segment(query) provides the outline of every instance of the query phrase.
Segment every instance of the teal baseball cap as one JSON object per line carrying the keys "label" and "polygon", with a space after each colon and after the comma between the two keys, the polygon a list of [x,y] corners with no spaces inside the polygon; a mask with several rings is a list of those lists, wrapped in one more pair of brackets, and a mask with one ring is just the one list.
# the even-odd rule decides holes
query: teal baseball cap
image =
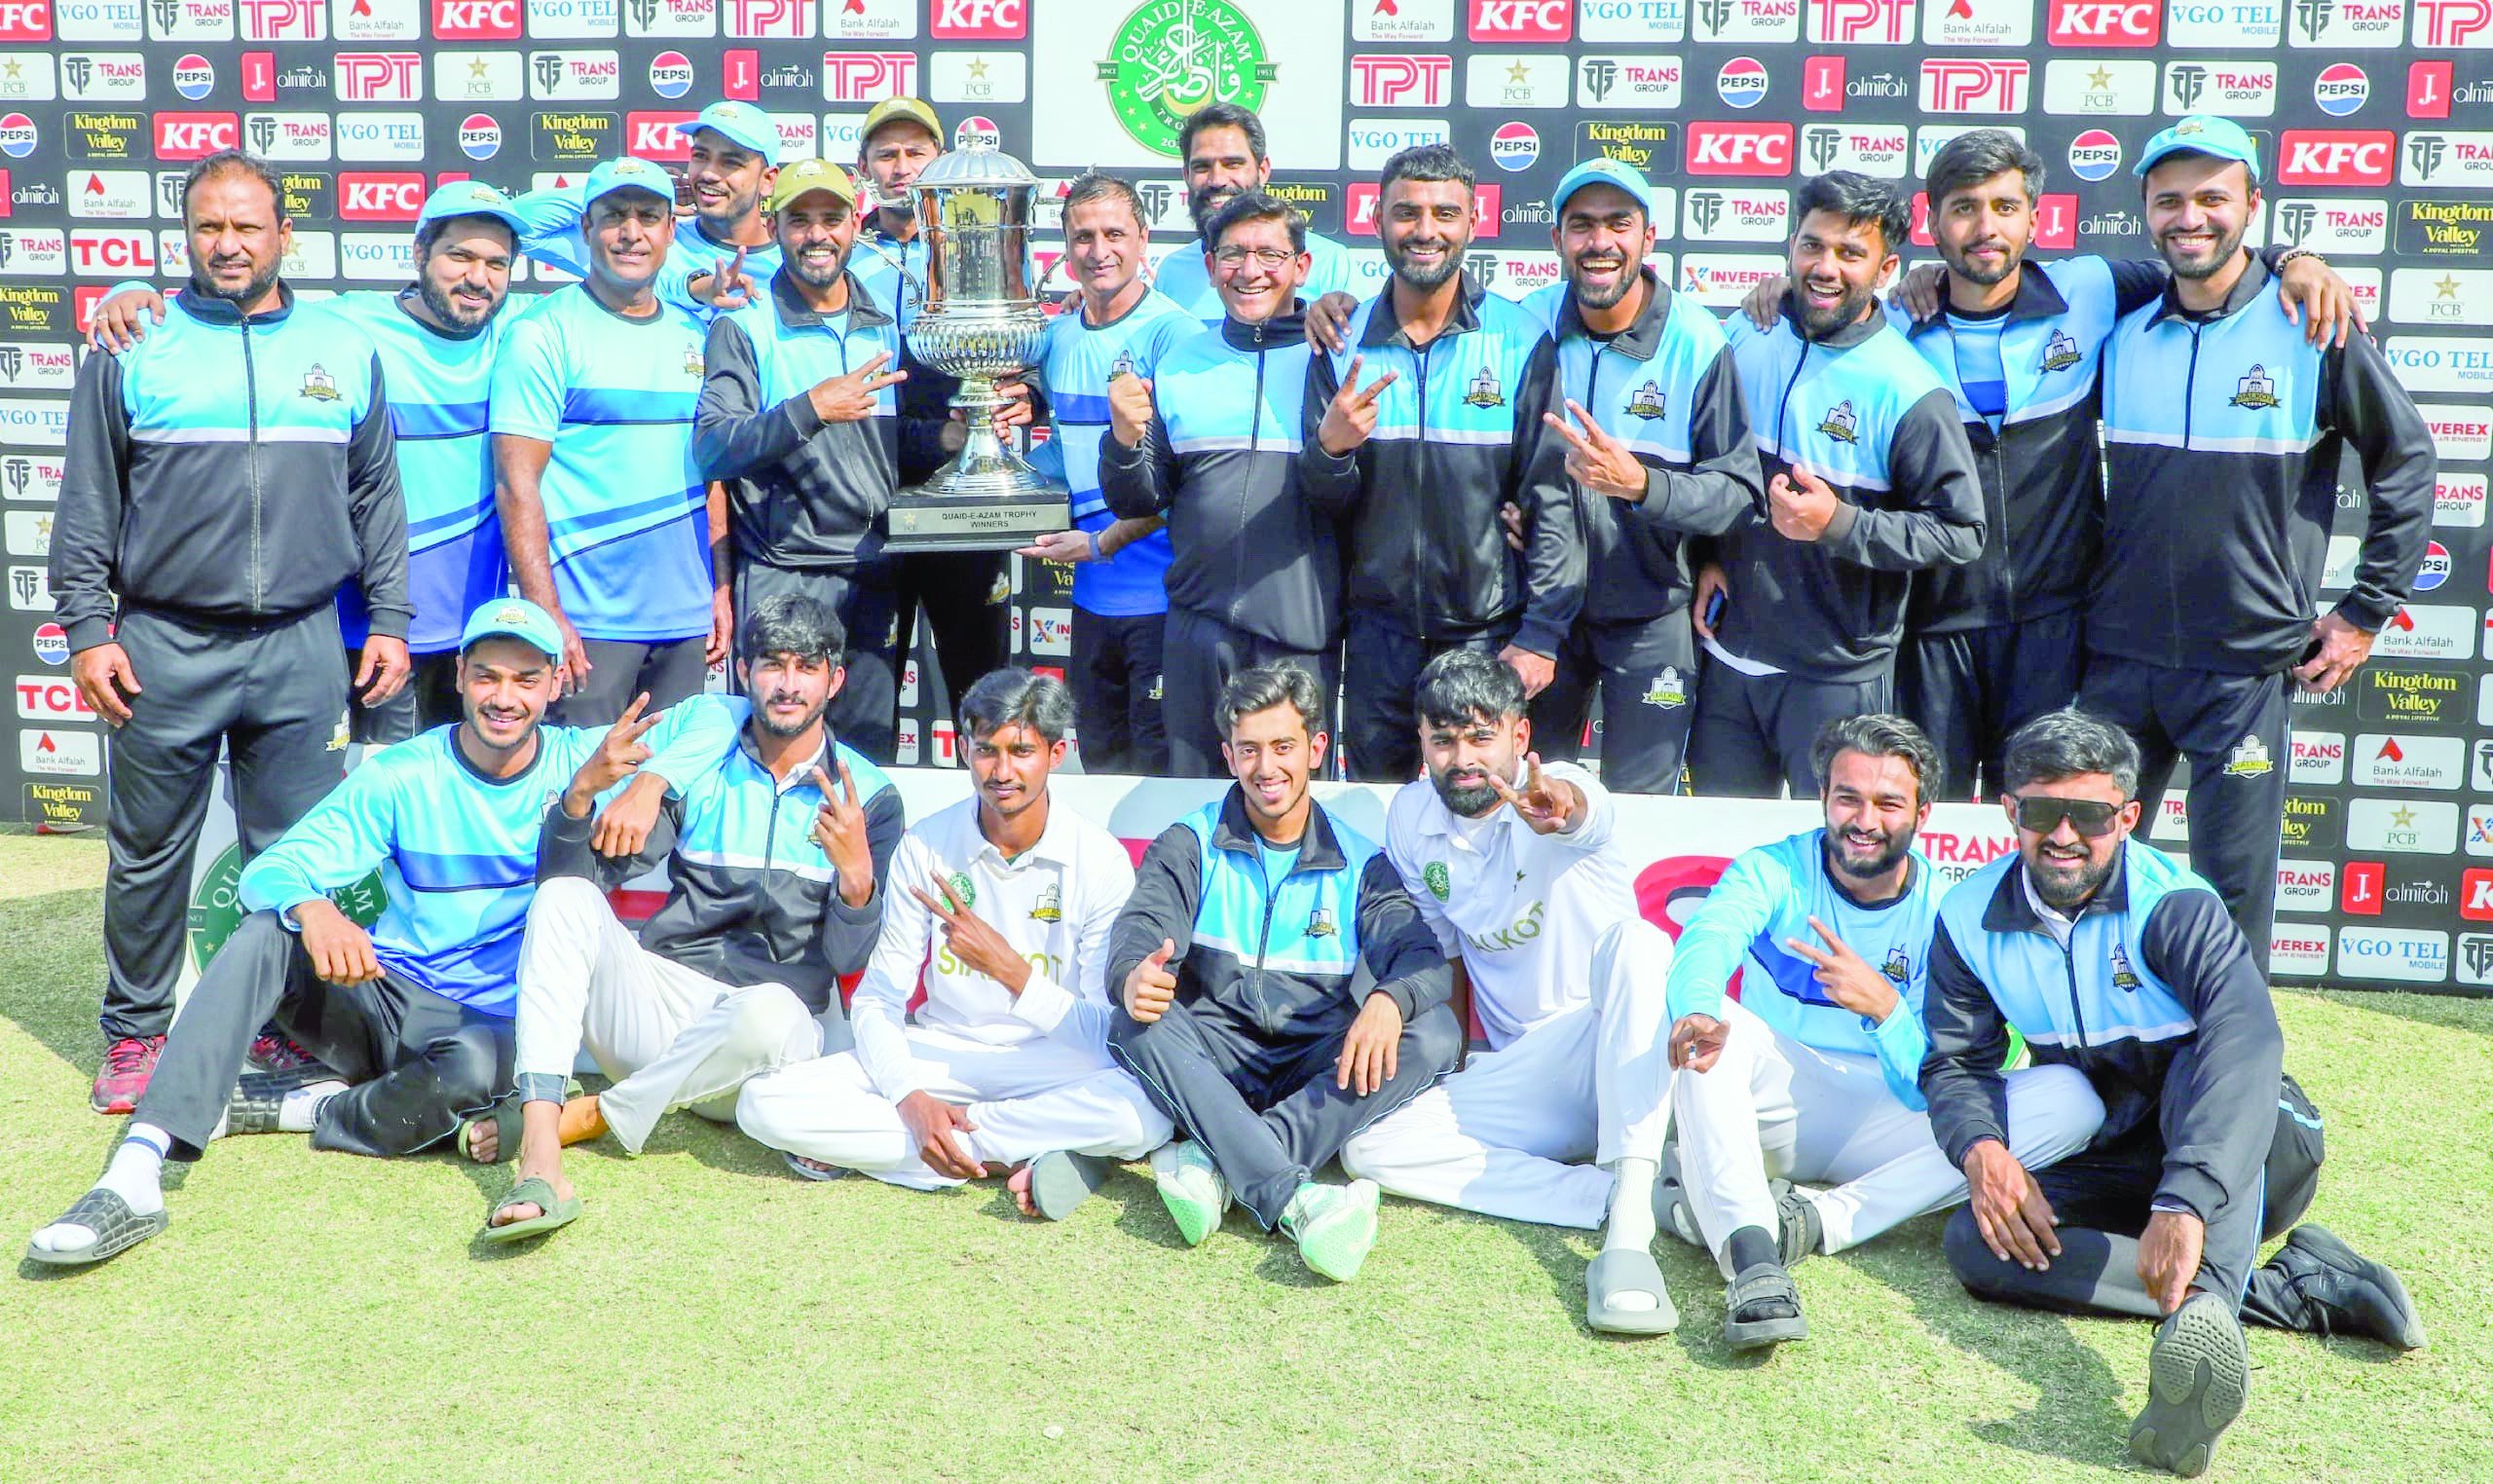
{"label": "teal baseball cap", "polygon": [[2256,185],[2261,178],[2256,143],[2250,133],[2229,118],[2191,114],[2154,135],[2144,147],[2132,173],[2142,179],[2158,163],[2176,153],[2194,152],[2245,165],[2251,181]]}
{"label": "teal baseball cap", "polygon": [[725,99],[709,105],[690,123],[678,126],[678,132],[687,138],[703,130],[715,130],[735,143],[762,156],[765,163],[775,163],[781,148],[781,138],[775,122],[768,112],[751,103]]}
{"label": "teal baseball cap", "polygon": [[1641,172],[1622,162],[1605,157],[1598,157],[1579,164],[1567,171],[1550,197],[1550,211],[1553,219],[1560,217],[1569,199],[1582,187],[1597,183],[1613,185],[1638,203],[1650,220],[1653,211],[1650,187]]}
{"label": "teal baseball cap", "polygon": [[418,229],[436,221],[463,216],[485,216],[502,222],[517,236],[527,230],[510,197],[497,187],[482,181],[463,180],[443,183],[431,192],[421,208],[416,223]]}
{"label": "teal baseball cap", "polygon": [[540,606],[519,597],[502,597],[481,605],[468,616],[461,637],[460,649],[463,654],[486,638],[508,637],[522,641],[559,663],[564,650],[560,628],[552,616]]}
{"label": "teal baseball cap", "polygon": [[656,196],[671,205],[676,198],[674,178],[661,167],[650,161],[628,156],[603,162],[594,167],[586,179],[581,200],[584,211],[605,196],[622,190],[640,190]]}

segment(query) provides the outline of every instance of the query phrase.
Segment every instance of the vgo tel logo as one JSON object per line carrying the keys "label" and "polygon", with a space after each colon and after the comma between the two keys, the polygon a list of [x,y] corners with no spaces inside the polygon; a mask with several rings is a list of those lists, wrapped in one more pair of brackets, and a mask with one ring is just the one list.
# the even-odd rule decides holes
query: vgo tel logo
{"label": "vgo tel logo", "polygon": [[1689,126],[1686,169],[1691,174],[1762,176],[1787,176],[1794,170],[1795,126],[1785,123],[1695,122]]}
{"label": "vgo tel logo", "polygon": [[520,0],[433,0],[433,34],[436,40],[475,41],[518,39],[523,33],[523,15]]}
{"label": "vgo tel logo", "polygon": [[1027,35],[1027,0],[935,0],[929,19],[929,37],[940,40],[1020,39]]}
{"label": "vgo tel logo", "polygon": [[2316,105],[2324,112],[2335,117],[2344,117],[2360,109],[2368,97],[2368,78],[2361,67],[2351,62],[2339,62],[2325,67],[2314,80],[2314,97]]}
{"label": "vgo tel logo", "polygon": [[358,52],[335,54],[335,96],[345,102],[404,102],[417,100],[421,97],[422,55],[414,52]]}
{"label": "vgo tel logo", "polygon": [[868,102],[895,96],[908,96],[916,94],[918,58],[913,52],[840,51],[824,53],[822,82],[824,99],[835,102]]}
{"label": "vgo tel logo", "polygon": [[1920,65],[1918,102],[1924,112],[1958,114],[2009,114],[2024,112],[2031,64],[2024,59],[1925,58]]}
{"label": "vgo tel logo", "polygon": [[2484,0],[2415,0],[2415,22],[2411,44],[2420,47],[2479,50],[2493,48],[2493,5]]}
{"label": "vgo tel logo", "polygon": [[2161,0],[2052,0],[2048,12],[2048,39],[2054,47],[2154,47],[2160,43],[2163,13]]}
{"label": "vgo tel logo", "polygon": [[1468,37],[1474,42],[1499,41],[1563,43],[1571,38],[1575,0],[1468,0]]}
{"label": "vgo tel logo", "polygon": [[1355,55],[1350,61],[1355,105],[1364,107],[1445,107],[1451,95],[1452,57],[1441,55]]}
{"label": "vgo tel logo", "polygon": [[2278,182],[2292,185],[2387,185],[2395,163],[2396,134],[2388,130],[2286,130],[2281,137]]}
{"label": "vgo tel logo", "polygon": [[342,172],[338,179],[338,216],[349,221],[414,221],[420,213],[427,194],[426,177],[421,171]]}
{"label": "vgo tel logo", "polygon": [[53,39],[54,31],[49,0],[0,0],[0,41],[17,42],[46,42]]}
{"label": "vgo tel logo", "polygon": [[[1810,42],[1822,45],[1899,45],[1914,41],[1914,0],[1810,0],[1807,11],[1806,36]],[[1956,8],[1963,8],[1968,0],[1953,0]]]}

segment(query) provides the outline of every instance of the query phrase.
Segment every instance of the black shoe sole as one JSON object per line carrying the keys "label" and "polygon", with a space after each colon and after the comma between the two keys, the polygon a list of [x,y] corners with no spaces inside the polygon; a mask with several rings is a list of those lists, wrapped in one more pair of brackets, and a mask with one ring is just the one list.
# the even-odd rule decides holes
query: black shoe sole
{"label": "black shoe sole", "polygon": [[2149,1401],[2131,1426],[2129,1453],[2140,1463],[2185,1477],[2197,1477],[2212,1465],[2221,1433],[2243,1414],[2250,1386],[2248,1347],[2238,1320],[2214,1297],[2200,1296],[2187,1301],[2159,1330],[2150,1355]]}

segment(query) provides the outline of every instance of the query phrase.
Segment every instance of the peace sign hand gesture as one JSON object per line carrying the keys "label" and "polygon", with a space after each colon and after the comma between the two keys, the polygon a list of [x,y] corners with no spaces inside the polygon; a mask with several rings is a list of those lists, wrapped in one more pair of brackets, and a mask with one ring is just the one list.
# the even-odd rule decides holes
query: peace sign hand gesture
{"label": "peace sign hand gesture", "polygon": [[1028,983],[1032,967],[995,928],[974,913],[946,876],[939,872],[931,876],[941,900],[912,885],[909,893],[938,920],[948,948],[964,967],[996,981],[1017,997]]}
{"label": "peace sign hand gesture", "polygon": [[1354,354],[1341,385],[1329,402],[1319,428],[1319,441],[1326,452],[1336,457],[1347,455],[1362,445],[1373,432],[1377,418],[1376,402],[1385,390],[1398,379],[1398,372],[1389,371],[1362,390],[1358,383],[1364,357]]}
{"label": "peace sign hand gesture", "polygon": [[844,761],[834,758],[839,783],[837,788],[817,763],[811,775],[824,799],[809,834],[837,872],[839,896],[852,907],[863,906],[874,890],[873,864],[863,802]]}
{"label": "peace sign hand gesture", "polygon": [[659,719],[657,715],[642,717],[651,696],[645,691],[640,693],[604,734],[597,748],[581,762],[567,791],[566,805],[575,818],[585,817],[597,797],[635,773],[652,753],[640,739]]}
{"label": "peace sign hand gesture", "polygon": [[1579,791],[1564,779],[1550,780],[1543,773],[1537,753],[1526,753],[1527,772],[1522,790],[1518,791],[1493,771],[1488,776],[1492,788],[1537,835],[1566,834],[1581,816],[1584,801]]}
{"label": "peace sign hand gesture", "polygon": [[722,267],[709,273],[695,275],[686,285],[693,297],[706,303],[716,312],[724,314],[742,308],[751,302],[756,289],[755,280],[746,270],[747,248],[740,244],[731,259]]}
{"label": "peace sign hand gesture", "polygon": [[1847,943],[1813,915],[1806,922],[1827,946],[1823,951],[1796,938],[1785,939],[1786,949],[1816,966],[1813,979],[1831,1001],[1849,1012],[1882,1022],[1902,1001],[1899,991],[1883,973],[1867,963]]}
{"label": "peace sign hand gesture", "polygon": [[1581,433],[1555,413],[1544,413],[1544,422],[1567,442],[1566,470],[1571,479],[1586,490],[1630,503],[1642,503],[1648,490],[1648,472],[1625,444],[1596,423],[1581,404],[1570,398],[1564,405],[1581,427]]}
{"label": "peace sign hand gesture", "polygon": [[826,424],[864,421],[875,415],[877,392],[907,380],[907,371],[884,371],[880,369],[891,359],[889,352],[879,352],[853,372],[820,382],[808,391],[808,399],[817,416]]}

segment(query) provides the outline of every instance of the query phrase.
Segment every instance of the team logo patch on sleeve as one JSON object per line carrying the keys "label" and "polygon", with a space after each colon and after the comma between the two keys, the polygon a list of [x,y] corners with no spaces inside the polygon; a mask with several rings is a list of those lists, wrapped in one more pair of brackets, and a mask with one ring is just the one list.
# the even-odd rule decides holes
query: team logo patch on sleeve
{"label": "team logo patch on sleeve", "polygon": [[321,365],[315,363],[305,374],[299,395],[304,398],[324,402],[340,400],[340,395],[333,378]]}
{"label": "team logo patch on sleeve", "polygon": [[1816,427],[1816,431],[1837,441],[1849,445],[1858,442],[1858,418],[1850,398],[1838,403]]}
{"label": "team logo patch on sleeve", "polygon": [[1450,873],[1445,862],[1436,861],[1426,864],[1422,874],[1424,882],[1431,894],[1441,903],[1450,899]]}
{"label": "team logo patch on sleeve", "polygon": [[1686,687],[1680,672],[1674,667],[1664,666],[1650,682],[1647,691],[1640,698],[1640,703],[1665,710],[1678,709],[1687,703]]}
{"label": "team logo patch on sleeve", "polygon": [[1632,393],[1624,408],[1626,414],[1648,421],[1658,420],[1665,416],[1666,398],[1655,380],[1648,380]]}
{"label": "team logo patch on sleeve", "polygon": [[2264,410],[2280,406],[2280,398],[2276,395],[2274,384],[2262,365],[2254,364],[2248,373],[2239,380],[2237,393],[2229,399],[2229,405],[2250,409]]}
{"label": "team logo patch on sleeve", "polygon": [[2263,741],[2255,735],[2246,735],[2231,752],[2222,769],[2224,775],[2236,777],[2258,777],[2273,771],[2273,761]]}
{"label": "team logo patch on sleeve", "polygon": [[1053,881],[1043,887],[1028,915],[1032,919],[1052,923],[1060,921],[1062,916],[1060,884]]}
{"label": "team logo patch on sleeve", "polygon": [[1492,366],[1484,362],[1471,384],[1464,400],[1470,405],[1481,408],[1507,406],[1501,383]]}
{"label": "team logo patch on sleeve", "polygon": [[2064,331],[2055,330],[2046,345],[2038,367],[2045,373],[2061,371],[2076,365],[2083,357],[2074,340]]}

